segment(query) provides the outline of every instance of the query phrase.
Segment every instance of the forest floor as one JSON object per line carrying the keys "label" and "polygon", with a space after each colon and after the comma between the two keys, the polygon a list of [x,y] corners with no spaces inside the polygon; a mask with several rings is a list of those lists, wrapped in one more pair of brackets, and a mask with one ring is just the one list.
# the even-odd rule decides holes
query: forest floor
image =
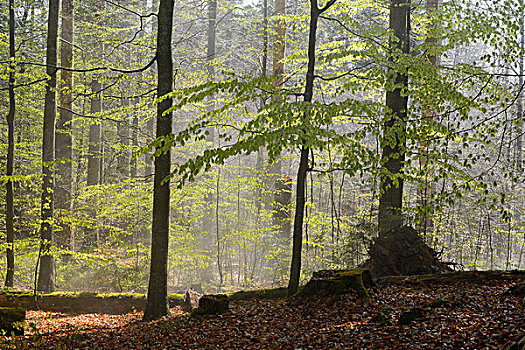
{"label": "forest floor", "polygon": [[[231,311],[221,315],[190,317],[178,307],[171,309],[172,315],[157,321],[145,323],[141,322],[142,312],[136,312],[123,315],[90,314],[76,315],[36,311],[27,311],[26,336],[0,337],[0,348],[5,349],[369,349],[504,349],[505,345],[525,332],[525,308],[523,296],[508,296],[503,293],[516,282],[501,280],[479,280],[475,281],[459,281],[454,283],[430,282],[423,285],[405,285],[395,284],[380,286],[371,291],[371,300],[361,299],[351,293],[340,296],[311,297],[293,305],[287,304],[284,299],[235,301],[230,303]],[[402,311],[414,307],[423,308],[423,317],[406,325],[399,325],[399,317]]]}

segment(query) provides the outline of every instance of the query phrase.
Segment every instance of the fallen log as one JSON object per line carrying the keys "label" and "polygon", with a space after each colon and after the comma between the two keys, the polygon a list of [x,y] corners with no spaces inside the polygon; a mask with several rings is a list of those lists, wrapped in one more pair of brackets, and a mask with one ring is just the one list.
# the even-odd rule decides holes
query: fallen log
{"label": "fallen log", "polygon": [[0,334],[4,334],[8,336],[13,335],[24,335],[25,320],[26,312],[23,308],[14,308],[0,307]]}
{"label": "fallen log", "polygon": [[[0,291],[0,307],[18,307],[28,310],[38,310],[76,314],[98,313],[103,314],[124,314],[135,311],[140,311],[144,310],[146,303],[146,296],[142,294],[129,293],[109,294],[88,293],[84,292],[75,293],[69,292],[61,292],[45,294],[36,293],[36,298],[32,292],[12,291]],[[183,300],[183,295],[175,294],[169,294],[169,301],[170,307],[181,305]]]}

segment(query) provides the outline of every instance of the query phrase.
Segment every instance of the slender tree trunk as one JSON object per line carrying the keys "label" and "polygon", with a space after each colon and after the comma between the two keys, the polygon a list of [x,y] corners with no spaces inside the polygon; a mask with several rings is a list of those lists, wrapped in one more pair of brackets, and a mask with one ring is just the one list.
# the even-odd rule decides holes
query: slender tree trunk
{"label": "slender tree trunk", "polygon": [[[424,140],[420,142],[420,150],[421,156],[419,159],[420,167],[425,176],[424,183],[420,183],[418,187],[418,205],[425,210],[420,220],[417,231],[425,235],[432,230],[433,225],[432,214],[432,204],[430,200],[431,199],[433,184],[432,173],[430,167],[428,155],[429,146],[428,141]],[[438,9],[438,0],[427,0],[426,5],[427,16],[433,16]],[[431,121],[435,113],[435,106],[427,105],[422,112],[426,114],[423,123]],[[434,66],[437,66],[438,62],[438,57],[436,54],[426,55],[426,57],[429,63]],[[430,35],[426,38],[426,42],[435,44],[438,40],[434,37]],[[437,24],[432,22],[431,21],[429,31],[435,29]]]}
{"label": "slender tree trunk", "polygon": [[[135,111],[132,123],[132,133],[131,137],[132,149],[132,154],[133,154],[138,150],[138,138],[139,120],[138,116]],[[131,165],[130,174],[132,178],[136,178],[137,176],[137,158],[133,155],[131,160]],[[135,105],[138,105],[139,102],[138,99],[135,101]]]}
{"label": "slender tree trunk", "polygon": [[390,56],[389,79],[395,83],[395,87],[387,89],[386,98],[387,114],[383,129],[381,166],[383,170],[381,176],[379,206],[379,229],[380,235],[385,233],[392,229],[399,227],[403,224],[402,206],[403,190],[402,168],[405,160],[406,136],[406,122],[408,103],[408,98],[405,93],[408,86],[408,74],[403,71],[398,72],[393,66],[401,55],[409,55],[409,28],[410,0],[391,0],[390,7],[390,19],[389,28],[393,33],[393,38],[390,42]]}
{"label": "slender tree trunk", "polygon": [[[156,319],[169,313],[167,294],[167,269],[169,234],[170,180],[163,181],[170,174],[171,154],[168,150],[155,158],[154,194],[153,207],[151,256],[150,275],[146,308],[144,314],[144,320]],[[161,97],[171,92],[173,83],[172,41],[173,13],[174,4],[173,0],[160,0],[158,17],[157,52],[158,75],[157,96]],[[172,98],[166,98],[157,105],[157,137],[166,137],[172,132],[172,112],[165,113],[172,105]]]}
{"label": "slender tree trunk", "polygon": [[[519,69],[518,88],[520,92],[517,101],[517,117],[516,115],[517,123],[516,152],[516,165],[517,169],[521,169],[522,163],[522,145],[523,123],[523,94],[522,90],[523,86],[523,78],[524,68],[523,55],[519,57]],[[520,44],[521,48],[521,52],[523,52],[525,43],[525,38],[524,40],[525,32],[524,25],[522,20],[521,28],[521,40]],[[525,16],[522,16],[523,20],[525,20]]]}
{"label": "slender tree trunk", "polygon": [[[153,172],[153,165],[152,161],[153,153],[148,151],[144,158],[145,162],[144,171],[144,176],[146,179],[146,181],[153,181],[153,176],[151,176]],[[149,118],[146,122],[146,132],[148,136],[148,143],[154,140],[154,135],[155,123],[154,118]],[[154,0],[151,3],[151,12],[153,13],[158,12],[158,1]],[[154,17],[151,29],[153,34],[158,31],[158,17],[156,21]],[[153,69],[156,69],[158,71],[156,62],[153,66]]]}
{"label": "slender tree trunk", "polygon": [[[72,92],[73,86],[73,76],[71,71],[61,70],[60,103],[61,108],[59,112],[59,116],[56,128],[55,139],[56,157],[59,161],[56,166],[56,180],[55,191],[56,201],[55,206],[60,212],[60,226],[56,232],[56,241],[58,246],[67,249],[71,249],[71,226],[62,219],[69,215],[72,208],[72,183],[73,179],[72,146],[73,96]],[[61,49],[61,67],[73,68],[74,22],[74,0],[62,0],[62,12],[61,16],[62,20]]]}
{"label": "slender tree trunk", "polygon": [[[101,146],[101,122],[95,121],[90,126],[89,130],[87,176],[87,185],[90,186],[99,184],[101,180],[101,157],[102,153]],[[102,90],[101,75],[95,75],[91,84],[92,95],[90,112],[94,115],[99,114],[102,110],[102,99],[101,92]]]}
{"label": "slender tree trunk", "polygon": [[[117,132],[119,139],[120,153],[118,156],[118,161],[117,168],[120,176],[126,179],[129,175],[130,158],[129,149],[129,124],[127,112],[129,108],[130,104],[129,98],[124,98],[122,102],[123,107],[126,111],[124,117],[117,126]],[[129,92],[129,85],[127,90]]]}
{"label": "slender tree trunk", "polygon": [[[208,64],[207,68],[208,72],[208,81],[214,81],[215,70],[213,65],[213,61],[216,55],[216,45],[217,5],[217,0],[208,0],[208,4],[207,43],[207,47],[206,60]],[[215,139],[215,130],[212,126],[208,130],[209,133],[207,137],[207,141],[213,143]],[[209,108],[213,108],[213,101],[209,101],[210,105]],[[213,202],[213,197],[210,201]]]}
{"label": "slender tree trunk", "polygon": [[[101,120],[96,120],[91,124],[89,129],[88,146],[87,183],[88,186],[99,184],[102,182],[102,163],[101,126]],[[101,79],[102,79],[102,74],[93,74],[91,85],[92,94],[90,111],[92,115],[100,114],[102,111],[102,91],[103,87]],[[98,24],[104,10],[104,2],[101,0],[97,0],[94,9],[96,12],[95,16]],[[97,45],[97,51],[103,49],[103,45]]]}
{"label": "slender tree trunk", "polygon": [[40,268],[37,289],[43,292],[52,292],[54,289],[54,278],[53,257],[51,251],[51,247],[53,243],[53,218],[54,196],[53,192],[54,186],[54,173],[53,168],[55,145],[55,119],[56,117],[57,55],[58,21],[59,13],[59,0],[49,0],[49,10],[47,39],[46,62],[47,67],[46,72],[49,77],[47,81],[44,108],[43,132],[42,155],[42,177],[41,218],[41,226],[40,230],[42,243],[42,253],[40,259]]}
{"label": "slender tree trunk", "polygon": [[[273,51],[273,83],[276,88],[282,86],[285,66],[284,64],[286,41],[286,23],[284,19],[277,19],[274,28]],[[273,198],[282,198],[286,196],[282,191],[282,183],[286,183],[287,180],[283,177],[282,162],[279,158],[269,167],[271,186],[274,193]],[[272,202],[273,225],[278,227],[279,231],[279,235],[284,241],[286,246],[289,246],[290,230],[288,220],[282,213],[280,204],[273,200]],[[280,16],[286,15],[286,0],[275,0],[275,15]],[[272,98],[272,102],[278,101],[279,97],[275,94]]]}
{"label": "slender tree trunk", "polygon": [[10,59],[9,80],[9,112],[7,116],[8,134],[8,144],[7,155],[6,174],[7,178],[6,185],[6,229],[7,247],[6,251],[7,269],[6,274],[5,287],[12,288],[14,283],[14,201],[13,180],[10,178],[13,174],[14,152],[14,122],[16,110],[15,89],[14,91],[15,79],[15,29],[14,0],[9,0],[9,55]]}
{"label": "slender tree trunk", "polygon": [[[216,53],[216,28],[217,6],[217,0],[208,0],[207,3],[208,10],[207,29],[207,47],[206,56],[208,76],[208,81],[213,81],[215,72],[213,64]],[[207,210],[207,218],[204,219],[203,226],[203,230],[211,234],[213,231],[215,226],[212,218],[214,217],[214,207],[216,199],[211,187],[205,194],[205,199]],[[212,126],[207,129],[208,133],[206,141],[212,144],[212,148],[215,141],[215,127]],[[207,108],[209,111],[213,110],[214,106],[213,98],[209,98]],[[205,174],[205,178],[211,181],[211,177]],[[222,283],[222,272],[221,274],[221,285]]]}
{"label": "slender tree trunk", "polygon": [[[307,145],[306,139],[302,139],[300,162],[297,176],[296,193],[296,203],[293,233],[293,237],[292,258],[290,272],[290,277],[287,294],[291,296],[296,293],[299,285],[300,277],[303,227],[306,197],[305,195],[306,189],[306,179],[308,171],[308,165],[310,149]],[[316,35],[319,16],[333,4],[336,0],[331,0],[321,9],[318,8],[317,0],[310,0],[311,7],[310,14],[309,36],[308,47],[308,65],[304,96],[304,101],[311,103],[313,98],[313,91],[315,74]],[[303,115],[303,118],[308,118],[308,115]]]}

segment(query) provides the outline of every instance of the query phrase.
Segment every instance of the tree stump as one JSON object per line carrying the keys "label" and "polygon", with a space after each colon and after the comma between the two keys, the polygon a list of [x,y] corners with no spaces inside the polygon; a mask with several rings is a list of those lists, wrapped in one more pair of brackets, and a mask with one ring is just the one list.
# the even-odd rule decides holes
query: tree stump
{"label": "tree stump", "polygon": [[25,317],[26,311],[21,308],[6,308],[2,307],[0,310],[0,333],[5,333],[5,335],[24,335]]}
{"label": "tree stump", "polygon": [[373,278],[377,278],[387,276],[401,276],[442,273],[451,271],[451,269],[437,258],[438,254],[431,248],[427,245],[414,228],[406,226],[391,230],[377,238],[369,248],[369,254],[370,258],[362,266],[369,268]]}
{"label": "tree stump", "polygon": [[303,297],[313,295],[338,295],[352,291],[362,297],[368,298],[370,297],[367,289],[374,285],[369,269],[363,268],[355,268],[357,269],[345,270],[323,270],[314,273],[310,281],[297,293],[295,297]]}
{"label": "tree stump", "polygon": [[221,314],[229,310],[229,300],[227,295],[223,294],[215,294],[213,295],[203,295],[199,300],[198,304],[198,308],[193,311],[192,315],[212,315]]}
{"label": "tree stump", "polygon": [[182,310],[186,312],[190,312],[198,307],[200,299],[203,295],[192,289],[189,289],[184,295],[184,299],[181,306]]}

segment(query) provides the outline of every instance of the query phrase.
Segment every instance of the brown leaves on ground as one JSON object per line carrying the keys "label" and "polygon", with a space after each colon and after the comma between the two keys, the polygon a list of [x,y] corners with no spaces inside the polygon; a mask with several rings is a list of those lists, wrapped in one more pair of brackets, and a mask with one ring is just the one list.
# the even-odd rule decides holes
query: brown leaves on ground
{"label": "brown leaves on ground", "polygon": [[[381,287],[371,292],[372,300],[366,301],[351,294],[335,297],[313,297],[293,306],[288,305],[283,299],[260,301],[255,300],[231,302],[231,311],[221,315],[189,318],[179,307],[172,309],[172,315],[157,321],[145,323],[141,322],[142,313],[138,312],[120,316],[92,314],[72,316],[58,313],[28,312],[26,336],[0,337],[0,347],[10,349],[235,349],[451,349],[502,349],[504,345],[525,331],[524,296],[508,296],[503,294],[512,283],[505,281],[481,281],[476,282],[463,282],[450,285],[432,283],[421,287],[391,286]],[[409,308],[423,308],[423,317],[406,325],[399,325],[399,315]]]}

